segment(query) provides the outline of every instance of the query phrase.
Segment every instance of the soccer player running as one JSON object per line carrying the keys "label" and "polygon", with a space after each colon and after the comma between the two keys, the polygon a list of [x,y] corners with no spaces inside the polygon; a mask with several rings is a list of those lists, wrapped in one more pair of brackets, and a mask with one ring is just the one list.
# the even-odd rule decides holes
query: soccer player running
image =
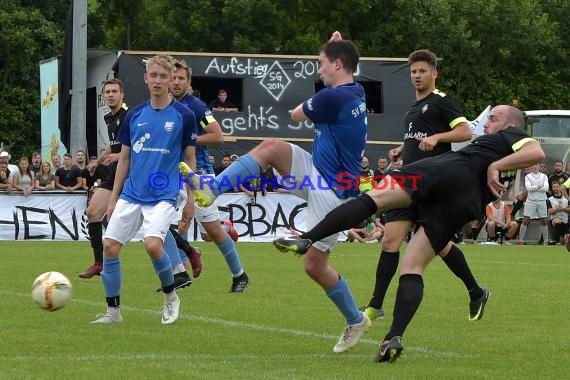
{"label": "soccer player running", "polygon": [[[367,116],[365,94],[361,85],[355,82],[353,76],[359,61],[359,51],[351,41],[343,40],[339,32],[335,32],[329,41],[321,49],[319,74],[326,87],[293,110],[291,116],[292,120],[298,122],[310,119],[315,125],[315,134],[312,155],[296,145],[280,140],[270,139],[264,141],[247,154],[241,157],[214,179],[211,188],[200,188],[196,176],[189,177],[197,189],[194,193],[198,202],[208,204],[225,191],[234,188],[238,181],[250,176],[255,178],[270,165],[282,176],[291,176],[296,179],[309,177],[313,184],[328,182],[328,189],[309,190],[307,186],[292,192],[308,201],[308,225],[312,226],[319,222],[330,210],[359,194],[358,186],[339,186],[340,175],[344,174],[346,179],[354,183],[359,174],[366,141],[366,120]],[[346,320],[347,326],[333,349],[337,353],[344,352],[356,344],[371,323],[368,317],[359,311],[346,279],[328,264],[329,255],[337,240],[337,234],[315,242],[304,257],[304,268],[306,273],[323,288],[326,294],[337,307]]]}
{"label": "soccer player running", "polygon": [[[222,144],[224,140],[221,128],[213,116],[211,111],[206,104],[189,93],[191,81],[191,70],[185,62],[176,60],[171,89],[172,95],[180,102],[194,112],[198,126],[199,132],[197,137],[196,156],[196,166],[198,174],[207,175],[214,175],[214,169],[209,159],[209,152],[207,146]],[[207,235],[214,241],[225,260],[233,276],[230,292],[237,293],[243,292],[250,282],[241,264],[236,247],[233,240],[223,228],[220,222],[220,215],[218,209],[218,203],[214,202],[209,207],[202,207],[196,203],[195,208],[195,220],[200,223],[200,231],[203,238]],[[180,232],[185,236],[187,228],[182,228]]]}
{"label": "soccer player running", "polygon": [[[171,97],[169,91],[174,65],[172,57],[165,55],[158,55],[145,60],[146,68],[144,76],[151,99],[129,111],[120,129],[118,139],[122,146],[116,172],[115,180],[106,215],[110,218],[105,236],[102,278],[107,302],[107,311],[91,323],[114,323],[123,321],[120,310],[121,264],[119,256],[123,245],[132,239],[142,226],[145,247],[162,285],[164,296],[162,324],[171,324],[178,320],[180,301],[174,288],[174,278],[170,260],[164,252],[163,242],[175,212],[174,206],[179,192],[178,162],[183,152],[186,161],[190,167],[195,168],[195,148],[198,131],[194,113]],[[192,200],[185,207],[181,220],[186,221],[193,217],[194,209]]]}
{"label": "soccer player running", "polygon": [[[404,142],[401,146],[390,151],[390,155],[393,160],[402,158],[405,166],[423,158],[436,156],[451,150],[451,143],[467,141],[471,138],[471,130],[459,106],[444,93],[436,89],[437,69],[437,57],[433,52],[423,49],[415,51],[409,55],[410,75],[416,94],[416,100],[406,114]],[[386,222],[381,252],[377,266],[374,290],[368,305],[362,308],[371,320],[384,317],[383,302],[390,283],[398,268],[400,247],[409,230],[417,221],[417,211],[415,207],[400,209],[393,209],[386,212]],[[482,316],[482,304],[486,302],[490,294],[489,290],[479,286],[468,266],[462,251],[450,241],[438,254],[454,274],[463,281],[470,297],[469,320],[479,320]]]}
{"label": "soccer player running", "polygon": [[509,171],[526,167],[545,158],[539,144],[523,130],[524,119],[521,111],[509,105],[499,105],[492,109],[485,127],[485,134],[477,138],[467,146],[457,152],[448,152],[404,166],[399,174],[406,179],[400,186],[391,176],[387,176],[379,189],[373,189],[357,198],[341,205],[331,212],[311,230],[295,238],[283,238],[273,241],[278,249],[298,253],[306,253],[313,242],[347,229],[378,211],[416,206],[418,229],[409,242],[401,268],[401,274],[395,302],[392,325],[382,341],[376,358],[377,362],[394,361],[404,348],[400,340],[423,299],[423,273],[436,254],[446,247],[454,233],[461,227],[478,216],[485,205],[493,199],[500,197],[500,192],[508,190],[500,178]]}
{"label": "soccer player running", "polygon": [[86,213],[88,220],[88,230],[90,242],[94,256],[94,263],[83,272],[79,274],[79,277],[89,279],[101,273],[103,264],[103,245],[102,220],[106,212],[113,187],[117,164],[121,149],[121,145],[118,141],[118,135],[121,124],[126,116],[128,107],[123,101],[124,97],[122,80],[113,78],[105,81],[102,87],[102,93],[106,104],[110,110],[103,116],[107,127],[110,144],[99,157],[98,162],[90,165],[102,164],[108,167],[107,176],[102,180],[100,185],[93,195],[87,208]]}

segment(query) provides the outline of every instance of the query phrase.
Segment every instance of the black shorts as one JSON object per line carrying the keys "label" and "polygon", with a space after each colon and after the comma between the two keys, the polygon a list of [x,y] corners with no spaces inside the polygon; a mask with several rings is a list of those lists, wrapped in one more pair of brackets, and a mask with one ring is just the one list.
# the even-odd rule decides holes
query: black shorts
{"label": "black shorts", "polygon": [[417,210],[414,204],[409,208],[393,209],[385,211],[385,223],[400,221],[412,221],[412,223],[415,223],[417,219]]}
{"label": "black shorts", "polygon": [[108,190],[112,191],[114,186],[115,172],[111,172],[113,173],[108,173],[105,177],[101,182],[99,186],[99,188],[107,189]]}
{"label": "black shorts", "polygon": [[416,225],[422,226],[436,253],[441,251],[453,237],[456,232],[468,222],[479,218],[483,209],[483,196],[485,189],[486,180],[479,178],[478,174],[472,171],[465,157],[455,152],[417,161],[403,167],[399,172],[407,179],[402,184],[405,190],[413,198],[417,211]]}

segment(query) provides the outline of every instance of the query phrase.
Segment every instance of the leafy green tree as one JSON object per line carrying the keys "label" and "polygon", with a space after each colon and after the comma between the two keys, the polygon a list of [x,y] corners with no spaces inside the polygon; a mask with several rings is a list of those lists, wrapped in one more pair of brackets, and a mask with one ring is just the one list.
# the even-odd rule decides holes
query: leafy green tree
{"label": "leafy green tree", "polygon": [[20,6],[17,1],[4,1],[4,5],[0,10],[0,69],[0,137],[15,158],[25,155],[29,155],[35,150],[40,149],[39,94],[39,69],[38,65],[40,61],[57,55],[61,49],[63,34],[60,28],[55,24],[47,20],[39,10]]}

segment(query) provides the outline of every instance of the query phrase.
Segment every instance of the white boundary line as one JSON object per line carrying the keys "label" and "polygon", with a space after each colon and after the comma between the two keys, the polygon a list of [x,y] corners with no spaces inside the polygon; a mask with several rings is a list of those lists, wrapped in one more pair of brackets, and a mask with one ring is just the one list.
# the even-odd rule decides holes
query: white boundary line
{"label": "white boundary line", "polygon": [[[205,317],[197,315],[185,313],[181,313],[179,319],[190,320],[254,331],[261,331],[275,334],[315,338],[335,341],[338,340],[338,335],[311,332],[307,331],[267,326],[256,324],[239,322],[216,318]],[[221,356],[197,354],[198,355],[163,355],[150,354],[146,355],[128,355],[124,356],[118,355],[124,360],[146,360],[154,358],[158,359],[163,358],[187,358],[191,357],[200,358],[227,358],[231,357],[240,358],[259,358],[254,355],[241,355]],[[425,356],[441,358],[471,358],[471,356],[466,355],[456,352],[451,352],[432,350],[425,347],[419,347],[405,346],[405,350],[415,352]],[[122,309],[131,313],[161,316],[161,311],[157,309],[148,309],[129,306],[121,306]],[[289,355],[285,354],[269,356],[268,359],[291,358],[321,357],[330,359],[330,354],[325,353],[316,355]],[[102,359],[111,358],[111,356],[57,356],[48,356],[55,359],[83,360]],[[79,304],[97,307],[106,307],[101,302],[97,302],[73,298],[72,302]],[[21,361],[25,360],[38,359],[34,356],[16,356],[12,357],[0,355],[0,360]],[[0,290],[0,294],[8,296],[14,296],[20,298],[29,297],[29,294]],[[378,345],[378,340],[366,338],[361,338],[358,344]],[[369,358],[371,355],[353,355],[356,357],[362,357]],[[118,358],[114,354],[112,358]]]}

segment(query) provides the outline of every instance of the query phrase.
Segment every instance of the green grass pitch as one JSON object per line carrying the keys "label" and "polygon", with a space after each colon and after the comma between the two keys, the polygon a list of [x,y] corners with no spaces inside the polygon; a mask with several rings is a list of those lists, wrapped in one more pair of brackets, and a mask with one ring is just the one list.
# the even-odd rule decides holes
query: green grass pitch
{"label": "green grass pitch", "polygon": [[[425,290],[423,302],[403,339],[405,351],[395,364],[372,363],[378,342],[390,325],[397,279],[393,281],[385,303],[386,319],[376,321],[358,345],[345,354],[333,354],[332,348],[344,328],[344,320],[322,290],[306,276],[302,268],[302,258],[279,253],[268,243],[237,243],[241,258],[252,283],[244,294],[228,294],[231,281],[229,271],[214,245],[202,243],[204,271],[191,287],[178,291],[182,301],[180,318],[174,325],[164,326],[159,322],[163,295],[154,291],[159,283],[140,242],[128,244],[122,252],[123,277],[122,302],[124,323],[114,325],[90,325],[95,315],[105,310],[104,295],[100,276],[87,281],[76,276],[90,264],[92,257],[89,242],[0,242],[0,379],[88,379],[113,378],[151,379],[172,378],[211,379],[563,379],[570,373],[570,326],[568,322],[570,291],[570,254],[562,247],[461,245],[480,284],[490,287],[492,294],[483,319],[477,322],[468,322],[468,297],[462,284],[439,259],[434,260],[424,276]],[[331,257],[331,264],[347,278],[359,305],[364,305],[371,294],[379,249],[377,244],[338,243]],[[60,271],[69,277],[74,287],[74,298],[64,309],[53,312],[43,311],[31,301],[30,288],[36,276],[48,270]]]}

